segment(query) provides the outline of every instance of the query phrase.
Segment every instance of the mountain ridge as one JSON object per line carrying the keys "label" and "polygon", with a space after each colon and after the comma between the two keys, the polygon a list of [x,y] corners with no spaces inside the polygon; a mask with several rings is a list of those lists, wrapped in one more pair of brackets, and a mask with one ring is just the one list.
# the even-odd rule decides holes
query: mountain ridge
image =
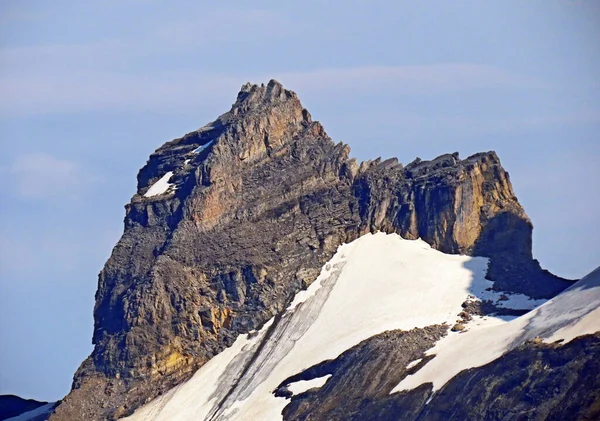
{"label": "mountain ridge", "polygon": [[[531,223],[515,196],[508,176],[495,152],[480,153],[461,160],[457,154],[447,154],[430,161],[417,160],[404,167],[394,159],[359,162],[349,158],[349,146],[331,141],[322,126],[301,105],[297,95],[272,79],[267,85],[244,84],[230,111],[200,129],[158,147],[138,174],[138,189],[127,206],[123,233],[99,277],[95,308],[94,351],[75,374],[73,388],[51,419],[114,419],[128,414],[144,403],[189,378],[200,367],[234,342],[238,334],[253,331],[284,310],[296,292],[309,286],[340,245],[372,232],[396,233],[407,239],[421,238],[436,249],[446,252],[490,257],[488,275],[497,290],[548,299],[571,284],[542,270],[531,254]],[[102,391],[91,396],[92,389]]]}
{"label": "mountain ridge", "polygon": [[[339,248],[334,258],[325,265],[316,281],[305,291],[298,293],[290,305],[258,331],[239,335],[234,344],[212,359],[183,384],[145,405],[123,421],[168,421],[172,419],[217,421],[390,419],[413,420],[446,419],[491,420],[521,417],[575,419],[594,412],[594,401],[600,391],[597,375],[598,338],[586,335],[600,330],[600,268],[551,300],[541,303],[498,296],[487,298],[513,309],[534,309],[519,317],[502,317],[477,314],[469,304],[485,300],[490,282],[485,279],[487,258],[445,254],[433,249],[421,240],[405,240],[395,234],[378,233],[365,235]],[[464,328],[455,330],[449,328],[459,317]],[[462,415],[450,415],[448,407]]]}
{"label": "mountain ridge", "polygon": [[36,409],[48,404],[48,402],[42,401],[38,401],[34,399],[26,399],[13,395],[0,395],[0,421],[12,418],[22,414]]}

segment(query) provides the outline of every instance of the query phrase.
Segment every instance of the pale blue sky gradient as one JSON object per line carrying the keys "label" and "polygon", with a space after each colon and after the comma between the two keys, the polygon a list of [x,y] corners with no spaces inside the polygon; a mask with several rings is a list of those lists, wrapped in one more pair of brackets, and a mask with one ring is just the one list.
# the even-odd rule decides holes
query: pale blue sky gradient
{"label": "pale blue sky gradient", "polygon": [[247,81],[259,83],[275,78],[298,93],[305,106],[335,141],[347,142],[358,159],[396,156],[406,164],[417,156],[428,160],[442,153],[460,151],[462,158],[479,151],[496,150],[510,175],[517,195],[534,224],[534,253],[543,266],[564,277],[579,278],[600,264],[600,187],[600,2],[592,0],[414,1],[381,1],[225,2],[137,0],[69,1],[29,1],[7,0],[0,3],[0,189],[0,391],[51,401],[67,394],[74,371],[91,350],[92,314],[97,276],[122,231],[123,207],[135,191],[137,171],[160,144],[200,127],[229,109],[241,85]]}

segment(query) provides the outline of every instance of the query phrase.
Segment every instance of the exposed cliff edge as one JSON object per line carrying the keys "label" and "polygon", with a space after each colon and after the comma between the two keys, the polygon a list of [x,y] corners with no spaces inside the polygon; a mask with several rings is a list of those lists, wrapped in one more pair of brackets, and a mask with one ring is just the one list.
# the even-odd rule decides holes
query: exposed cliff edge
{"label": "exposed cliff edge", "polygon": [[205,127],[163,145],[153,153],[138,175],[138,191],[126,207],[125,230],[99,277],[95,308],[94,351],[76,373],[72,390],[57,409],[52,420],[114,419],[131,413],[137,407],[190,377],[199,367],[234,342],[238,335],[257,329],[284,309],[297,291],[311,284],[339,246],[369,232],[397,233],[408,240],[420,238],[442,252],[490,257],[488,276],[499,290],[543,298],[551,298],[570,284],[542,270],[531,255],[531,223],[515,196],[508,175],[494,152],[481,153],[461,160],[456,152],[428,161],[418,160],[404,167],[395,159],[359,163],[349,157],[349,146],[334,142],[302,106],[295,93],[284,89],[277,81],[270,81],[266,86],[244,85],[230,111]]}

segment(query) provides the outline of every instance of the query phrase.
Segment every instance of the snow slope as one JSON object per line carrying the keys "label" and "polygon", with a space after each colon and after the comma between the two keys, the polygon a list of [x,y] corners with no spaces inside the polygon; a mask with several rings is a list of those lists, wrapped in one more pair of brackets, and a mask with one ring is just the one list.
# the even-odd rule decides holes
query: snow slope
{"label": "snow slope", "polygon": [[[421,240],[404,240],[397,235],[380,233],[366,235],[348,244],[340,246],[335,256],[325,265],[316,281],[305,291],[300,291],[281,317],[270,320],[260,331],[240,336],[233,345],[212,359],[188,381],[146,405],[126,419],[130,421],[173,420],[281,420],[281,412],[288,403],[287,399],[274,396],[273,392],[285,379],[327,359],[332,359],[371,336],[393,329],[409,330],[413,328],[445,323],[452,327],[466,299],[481,296],[498,300],[501,294],[487,291],[492,283],[484,279],[488,259],[445,254],[435,250]],[[296,394],[313,387],[319,387],[327,381],[328,377],[288,385],[288,390]],[[491,322],[500,326],[510,324],[496,317],[472,321],[471,332],[487,329]],[[415,377],[435,361],[437,356],[412,376],[414,383],[428,381],[435,373],[425,374],[422,379]],[[509,297],[505,304],[513,299],[522,309],[532,304],[526,297]],[[510,344],[503,342],[487,356],[500,355]],[[447,338],[470,337],[468,332],[462,335],[454,334]],[[438,387],[443,378],[435,383]]]}
{"label": "snow slope", "polygon": [[432,382],[434,391],[439,389],[452,378],[463,370],[484,365],[494,360],[528,340],[539,338],[548,343],[560,341],[564,344],[579,336],[600,331],[600,267],[556,297],[534,310],[509,322],[505,322],[492,318],[478,325],[474,324],[473,328],[463,334],[451,333],[439,341],[427,354],[436,356],[414,374],[406,377],[391,393],[413,389],[426,382]]}

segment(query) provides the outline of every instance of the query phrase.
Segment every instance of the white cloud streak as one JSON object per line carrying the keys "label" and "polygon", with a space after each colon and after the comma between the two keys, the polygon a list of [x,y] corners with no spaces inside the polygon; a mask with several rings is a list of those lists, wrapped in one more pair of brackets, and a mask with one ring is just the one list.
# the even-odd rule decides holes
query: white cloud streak
{"label": "white cloud streak", "polygon": [[389,89],[400,92],[411,93],[438,93],[483,88],[511,87],[516,88],[538,88],[543,86],[537,81],[510,74],[492,66],[466,63],[456,64],[411,65],[401,66],[368,66],[345,68],[334,68],[322,69],[301,73],[284,73],[278,76],[284,81],[288,81],[292,85],[305,89],[322,90],[342,90]]}
{"label": "white cloud streak", "polygon": [[[448,63],[421,65],[332,67],[315,68],[297,72],[277,71],[267,74],[244,70],[244,62],[227,64],[224,68],[233,69],[228,73],[214,73],[206,63],[227,58],[227,51],[237,52],[263,44],[268,45],[275,33],[278,39],[297,39],[311,29],[302,22],[270,10],[237,10],[217,9],[183,18],[165,19],[166,23],[140,20],[141,31],[134,35],[83,41],[79,44],[24,46],[0,49],[0,115],[23,115],[45,113],[66,113],[83,110],[122,109],[159,109],[197,106],[211,102],[228,91],[234,93],[246,81],[265,82],[274,77],[292,89],[306,92],[315,91],[330,93],[338,91],[390,91],[400,93],[434,94],[475,89],[541,87],[541,82],[510,74],[492,66],[470,63]],[[280,57],[275,51],[273,58]],[[260,67],[269,67],[269,62]]]}
{"label": "white cloud streak", "polygon": [[56,158],[50,155],[42,153],[33,153],[18,157],[10,166],[2,171],[6,173],[18,195],[22,198],[36,200],[43,200],[61,196],[69,198],[77,197],[81,190],[98,180],[96,177],[86,172],[73,162]]}
{"label": "white cloud streak", "polygon": [[233,93],[249,79],[255,82],[265,82],[274,77],[292,89],[307,92],[333,93],[337,91],[374,92],[388,91],[403,94],[439,94],[477,89],[496,88],[532,88],[533,83],[517,76],[512,76],[492,67],[473,64],[439,64],[423,66],[376,66],[320,69],[304,72],[280,72],[269,75],[223,75],[200,73],[193,70],[170,71],[136,74],[99,69],[82,69],[45,66],[35,66],[37,70],[6,75],[0,82],[0,90],[3,94],[0,100],[0,112],[7,114],[67,112],[76,110],[116,108],[123,109],[155,109],[203,105],[229,91]]}

